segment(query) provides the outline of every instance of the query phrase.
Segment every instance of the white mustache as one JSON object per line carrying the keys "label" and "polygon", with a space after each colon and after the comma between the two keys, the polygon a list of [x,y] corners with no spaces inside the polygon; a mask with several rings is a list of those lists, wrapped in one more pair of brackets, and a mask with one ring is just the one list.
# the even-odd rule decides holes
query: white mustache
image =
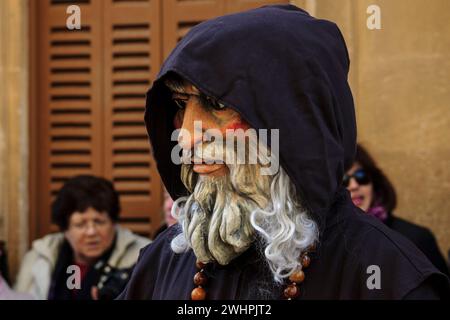
{"label": "white mustache", "polygon": [[225,146],[223,146],[217,143],[212,142],[210,143],[203,143],[198,145],[192,149],[188,150],[184,149],[182,155],[182,164],[197,164],[204,163],[208,164],[219,163],[226,163],[226,156],[227,152],[234,154],[234,150],[227,151]]}

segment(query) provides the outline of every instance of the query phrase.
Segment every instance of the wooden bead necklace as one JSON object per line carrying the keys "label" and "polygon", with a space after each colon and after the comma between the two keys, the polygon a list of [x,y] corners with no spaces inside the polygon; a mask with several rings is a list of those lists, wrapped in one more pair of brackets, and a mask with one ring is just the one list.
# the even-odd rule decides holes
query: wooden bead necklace
{"label": "wooden bead necklace", "polygon": [[196,266],[199,271],[195,274],[194,279],[194,283],[197,287],[192,290],[191,295],[191,299],[194,300],[205,300],[206,296],[206,292],[204,288],[207,282],[207,277],[205,273],[204,274],[204,269],[206,266],[206,264],[199,261],[196,261]]}
{"label": "wooden bead necklace", "polygon": [[[308,254],[309,252],[314,250],[314,246],[309,249],[300,256],[300,262],[302,267],[294,271],[289,277],[289,284],[285,285],[283,292],[283,297],[288,300],[292,300],[300,296],[300,291],[299,284],[305,280],[305,274],[303,270],[309,266],[311,262],[311,260]],[[192,300],[206,300],[206,292],[204,287],[207,283],[207,277],[205,273],[205,268],[207,264],[197,261],[196,264],[197,270],[198,270],[194,277],[193,281],[196,287],[192,290],[191,295]]]}

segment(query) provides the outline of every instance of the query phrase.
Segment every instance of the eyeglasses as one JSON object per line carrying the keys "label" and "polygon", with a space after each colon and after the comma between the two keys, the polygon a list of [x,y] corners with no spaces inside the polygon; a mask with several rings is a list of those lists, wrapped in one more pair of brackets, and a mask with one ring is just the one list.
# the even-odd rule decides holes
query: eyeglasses
{"label": "eyeglasses", "polygon": [[194,97],[200,100],[200,103],[208,109],[221,110],[225,108],[225,105],[214,98],[205,95],[201,93],[199,94],[198,94],[176,93],[176,97],[172,99],[178,107],[182,110],[186,108],[187,103],[191,97]]}
{"label": "eyeglasses", "polygon": [[353,178],[354,178],[359,185],[366,185],[370,183],[371,181],[370,177],[367,172],[363,169],[358,169],[351,175],[349,175],[345,174],[343,178],[343,185],[344,187],[348,187],[350,183],[350,179]]}
{"label": "eyeglasses", "polygon": [[98,220],[89,221],[85,221],[74,223],[70,223],[68,227],[79,232],[86,232],[89,228],[91,224],[96,230],[101,230],[109,225],[109,220],[107,219],[101,219],[103,220],[98,219]]}

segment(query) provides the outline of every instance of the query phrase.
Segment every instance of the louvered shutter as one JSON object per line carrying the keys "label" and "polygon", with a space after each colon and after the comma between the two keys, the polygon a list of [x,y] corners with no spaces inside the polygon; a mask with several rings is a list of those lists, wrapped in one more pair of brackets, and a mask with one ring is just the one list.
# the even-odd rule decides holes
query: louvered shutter
{"label": "louvered shutter", "polygon": [[281,4],[286,4],[290,2],[287,0],[282,1],[278,0],[234,0],[230,1],[224,0],[226,4],[226,8],[225,9],[227,14],[239,12],[256,8],[266,5]]}
{"label": "louvered shutter", "polygon": [[152,156],[143,118],[145,106],[145,94],[150,85],[150,81],[154,79],[160,66],[160,23],[159,19],[160,5],[159,1],[150,0],[130,0],[126,1],[110,0],[104,0],[104,6],[104,37],[103,46],[105,50],[104,68],[105,108],[104,156],[105,176],[112,180],[121,197],[122,211],[121,220],[122,224],[139,233],[149,235],[151,230],[158,228],[161,218],[161,182]]}
{"label": "louvered shutter", "polygon": [[[160,1],[130,0],[90,0],[78,1],[56,0],[42,0],[38,5],[39,49],[39,64],[37,68],[39,81],[38,124],[39,138],[38,193],[37,229],[34,234],[38,237],[57,229],[50,223],[50,204],[66,179],[81,174],[92,174],[105,177],[113,181],[121,196],[122,213],[120,223],[143,235],[150,236],[153,230],[159,227],[161,219],[161,183],[154,164],[143,120],[146,92],[160,65],[159,10]],[[82,30],[70,30],[66,29],[67,7],[73,4],[81,6]]]}
{"label": "louvered shutter", "polygon": [[42,235],[50,232],[50,205],[54,196],[68,178],[81,174],[102,174],[102,118],[100,106],[102,99],[102,70],[101,66],[102,56],[101,44],[98,40],[101,36],[101,21],[96,18],[101,10],[101,3],[97,1],[72,1],[71,3],[80,5],[82,9],[82,30],[68,31],[66,25],[67,0],[46,0],[39,3],[39,64],[38,69],[39,83],[38,98],[39,154],[38,191],[38,234]]}

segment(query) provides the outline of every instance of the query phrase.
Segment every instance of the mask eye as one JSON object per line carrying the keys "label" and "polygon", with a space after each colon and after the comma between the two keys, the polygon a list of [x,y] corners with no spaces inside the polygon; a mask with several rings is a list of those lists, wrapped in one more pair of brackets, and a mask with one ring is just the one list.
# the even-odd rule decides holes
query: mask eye
{"label": "mask eye", "polygon": [[187,100],[178,98],[177,98],[173,99],[173,100],[180,110],[184,110],[185,109],[187,104]]}
{"label": "mask eye", "polygon": [[225,107],[225,105],[217,101],[213,101],[215,102],[211,103],[212,108],[216,110],[223,110]]}
{"label": "mask eye", "polygon": [[225,107],[226,106],[222,103],[221,103],[215,99],[211,97],[206,96],[204,97],[203,98],[204,102],[208,107],[219,111],[224,109]]}

